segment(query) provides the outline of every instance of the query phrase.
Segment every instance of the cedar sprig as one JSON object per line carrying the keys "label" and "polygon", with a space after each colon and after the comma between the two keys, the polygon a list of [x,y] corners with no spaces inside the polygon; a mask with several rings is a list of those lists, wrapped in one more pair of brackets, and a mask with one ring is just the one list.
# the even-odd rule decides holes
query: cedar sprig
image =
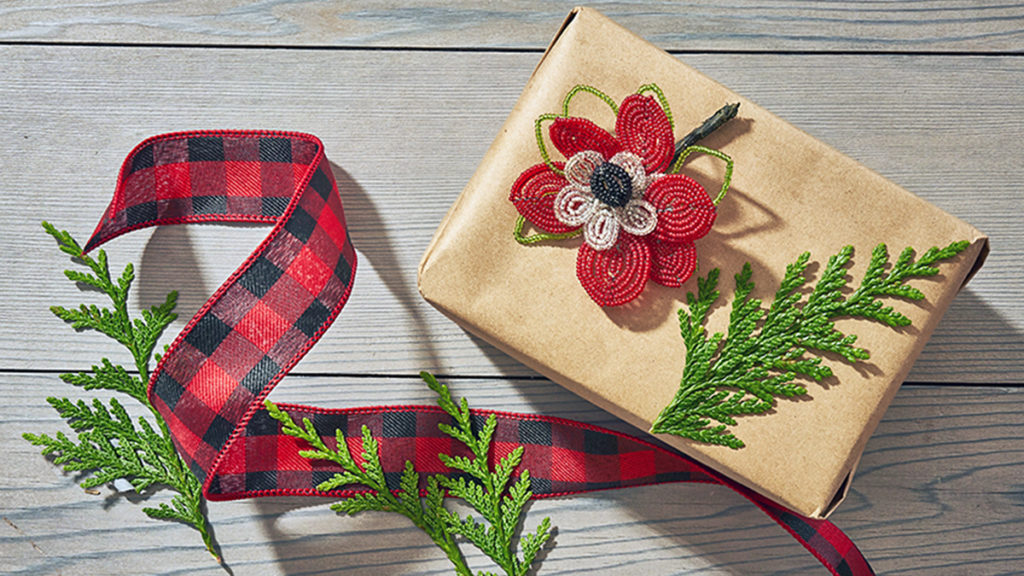
{"label": "cedar sprig", "polygon": [[[361,466],[351,455],[343,431],[335,430],[336,448],[328,448],[308,417],[304,418],[301,426],[269,400],[265,402],[270,415],[282,424],[282,433],[306,441],[312,448],[298,453],[305,458],[327,460],[340,466],[343,470],[316,487],[325,492],[350,485],[363,485],[371,490],[332,504],[333,510],[351,515],[368,510],[395,512],[406,517],[427,534],[445,553],[460,576],[473,575],[455,541],[455,535],[463,537],[489,557],[509,576],[522,576],[529,572],[538,553],[550,537],[550,518],[544,518],[534,533],[523,535],[520,540],[521,556],[516,553],[513,541],[521,521],[525,505],[531,497],[529,472],[523,469],[518,479],[512,484],[512,473],[521,462],[524,450],[521,445],[501,459],[492,470],[487,462],[497,421],[493,413],[486,418],[479,432],[473,431],[473,419],[465,397],[458,403],[453,399],[447,386],[438,382],[430,373],[422,372],[421,377],[438,396],[438,405],[453,418],[455,425],[438,424],[441,431],[466,445],[472,454],[472,458],[439,454],[439,459],[450,468],[463,472],[465,476],[450,477],[440,474],[427,476],[425,493],[421,499],[420,478],[411,461],[406,462],[397,491],[387,485],[381,464],[379,445],[366,426],[362,427]],[[445,493],[465,500],[487,523],[481,523],[471,516],[461,517],[443,506]],[[477,575],[491,575],[489,571]]]}
{"label": "cedar sprig", "polygon": [[735,293],[726,336],[719,332],[708,337],[704,328],[709,311],[720,295],[717,286],[719,270],[715,268],[698,281],[697,294],[687,293],[688,312],[679,310],[681,332],[686,349],[686,361],[680,388],[652,425],[652,432],[673,434],[706,443],[741,448],[745,444],[727,428],[736,424],[736,416],[764,413],[774,406],[776,397],[791,397],[806,394],[806,386],[794,381],[799,377],[820,381],[834,374],[821,358],[807,353],[833,353],[852,363],[870,358],[868,350],[855,346],[856,335],[841,333],[833,322],[840,317],[869,319],[894,327],[908,326],[912,320],[879,299],[883,297],[924,300],[923,292],[906,284],[909,279],[937,275],[940,270],[934,265],[963,251],[970,243],[961,240],[942,248],[932,247],[915,261],[913,248],[905,248],[890,269],[886,245],[876,245],[861,284],[846,297],[847,269],[854,250],[848,245],[831,257],[812,291],[803,302],[810,253],[804,253],[787,268],[770,308],[764,309],[761,300],[750,298],[754,285],[749,262],[735,278]]}
{"label": "cedar sprig", "polygon": [[107,390],[126,394],[148,408],[153,420],[140,416],[133,420],[123,405],[114,397],[106,403],[98,399],[90,401],[51,397],[46,400],[77,435],[74,439],[59,430],[54,436],[27,433],[22,436],[70,472],[85,472],[87,476],[80,485],[88,490],[123,478],[139,493],[162,485],[176,492],[169,503],[142,509],[151,518],[184,522],[198,530],[208,550],[218,559],[203,509],[201,486],[177,453],[164,420],[147,398],[150,362],[160,358],[153,351],[161,334],[175,319],[176,292],[169,293],[163,303],[142,311],[141,317],[132,319],[128,312],[128,294],[135,275],[130,263],[116,280],[110,274],[106,253],[100,249],[95,258],[83,253],[82,248],[69,233],[43,221],[43,228],[57,241],[59,249],[89,271],[67,270],[64,275],[72,281],[100,291],[110,299],[112,308],[83,304],[77,308],[51,307],[52,312],[78,330],[93,329],[121,343],[132,354],[137,375],[105,358],[87,372],[61,374],[61,380],[86,390]]}

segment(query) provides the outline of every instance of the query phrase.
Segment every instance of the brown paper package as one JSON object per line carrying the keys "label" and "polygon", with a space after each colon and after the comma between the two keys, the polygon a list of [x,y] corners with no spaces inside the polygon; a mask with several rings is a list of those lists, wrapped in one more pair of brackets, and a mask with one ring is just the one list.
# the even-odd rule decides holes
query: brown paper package
{"label": "brown paper package", "polygon": [[[813,262],[822,262],[848,243],[856,248],[850,275],[857,285],[875,244],[885,242],[894,253],[909,245],[919,250],[967,239],[972,245],[951,262],[941,264],[940,276],[910,282],[927,294],[924,302],[893,302],[914,324],[899,331],[865,320],[838,320],[839,330],[859,335],[857,344],[869,350],[872,358],[855,366],[834,358],[825,358],[835,375],[823,383],[808,383],[807,397],[779,400],[770,414],[744,417],[732,429],[747,445],[739,450],[704,445],[673,436],[659,435],[660,439],[719,472],[806,516],[825,517],[842,499],[867,440],[953,297],[984,259],[988,241],[978,230],[933,206],[696,71],[591,9],[573,9],[536,69],[512,113],[475,174],[437,231],[419,267],[419,288],[424,298],[466,329],[573,392],[645,431],[678,389],[686,355],[676,316],[688,291],[696,291],[696,276],[718,266],[722,296],[707,325],[710,332],[726,330],[734,276],[747,261],[753,265],[756,298],[771,299],[786,266],[807,250]],[[508,198],[511,185],[523,170],[541,161],[534,134],[534,120],[543,113],[559,112],[564,95],[576,84],[594,85],[618,101],[648,82],[660,85],[669,100],[678,139],[727,102],[741,102],[739,117],[700,143],[732,156],[736,171],[712,232],[697,242],[700,271],[681,288],[670,289],[650,282],[641,297],[626,306],[604,309],[593,303],[575,278],[575,260],[580,238],[521,246],[511,232],[518,215]],[[713,193],[721,186],[723,162],[707,157],[687,163],[683,170]],[[571,113],[612,129],[615,117],[601,100],[584,95],[573,100]]]}

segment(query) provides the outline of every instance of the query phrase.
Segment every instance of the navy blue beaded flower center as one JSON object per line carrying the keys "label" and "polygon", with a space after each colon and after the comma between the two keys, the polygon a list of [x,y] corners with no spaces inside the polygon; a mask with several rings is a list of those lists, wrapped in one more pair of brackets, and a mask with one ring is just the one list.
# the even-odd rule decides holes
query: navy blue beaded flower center
{"label": "navy blue beaded flower center", "polygon": [[626,170],[620,166],[611,162],[605,162],[594,170],[590,179],[591,191],[597,199],[611,207],[624,207],[632,197],[632,179]]}

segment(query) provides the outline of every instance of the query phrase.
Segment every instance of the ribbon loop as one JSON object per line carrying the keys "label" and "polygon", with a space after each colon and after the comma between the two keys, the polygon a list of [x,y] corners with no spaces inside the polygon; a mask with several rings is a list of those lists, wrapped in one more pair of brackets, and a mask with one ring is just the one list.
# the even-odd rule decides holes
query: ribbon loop
{"label": "ribbon loop", "polygon": [[[239,438],[266,395],[319,338],[343,307],[351,288],[357,258],[347,232],[340,198],[321,142],[314,136],[296,133],[219,131],[165,134],[147,140],[134,149],[122,167],[114,199],[86,247],[87,251],[127,231],[154,225],[217,221],[274,223],[272,230],[261,244],[200,309],[172,344],[152,375],[148,392],[150,400],[166,421],[179,453],[203,484],[204,495],[211,500],[245,496],[220,492],[221,482],[213,482],[222,463],[234,468],[247,452]],[[276,485],[252,485],[254,491],[277,489]]]}

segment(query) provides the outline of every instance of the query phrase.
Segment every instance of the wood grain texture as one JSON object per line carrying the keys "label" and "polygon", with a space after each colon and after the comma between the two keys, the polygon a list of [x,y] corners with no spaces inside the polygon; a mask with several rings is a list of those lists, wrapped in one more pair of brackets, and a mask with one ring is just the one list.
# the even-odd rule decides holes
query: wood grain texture
{"label": "wood grain texture", "polygon": [[[414,373],[421,369],[460,374],[522,376],[533,373],[462,330],[423,302],[415,290],[415,266],[435,229],[499,129],[538,58],[533,54],[426,53],[401,51],[334,51],[11,46],[0,49],[8,77],[0,86],[0,116],[6,137],[0,140],[0,264],[6,272],[0,279],[0,369],[81,369],[113,352],[109,343],[95,334],[73,335],[45,310],[52,304],[74,305],[84,298],[59,272],[67,265],[37,224],[44,217],[85,241],[110,197],[117,169],[127,151],[146,136],[172,130],[225,127],[273,128],[316,132],[324,141],[338,177],[351,231],[361,259],[354,295],[337,323],[296,369],[299,373]],[[1018,278],[1024,250],[1024,232],[1019,225],[1024,198],[1024,156],[1019,145],[1024,126],[1024,60],[1012,57],[812,56],[703,55],[686,57],[686,61],[992,236],[993,251],[984,269],[956,300],[910,376],[911,382],[1024,383],[1024,303]],[[267,228],[236,226],[189,226],[137,232],[108,245],[113,263],[138,265],[137,301],[153,305],[172,287],[181,291],[180,317],[167,341],[266,234]]]}
{"label": "wood grain texture", "polygon": [[[37,0],[0,2],[0,357],[0,444],[8,460],[0,485],[0,572],[12,574],[223,574],[188,527],[145,519],[137,498],[107,487],[90,496],[19,435],[66,429],[43,398],[77,394],[55,372],[83,369],[105,356],[127,362],[113,343],[91,333],[75,335],[45,310],[51,304],[74,304],[89,298],[60,276],[66,264],[37,224],[44,217],[85,240],[110,197],[117,169],[127,151],[145,136],[172,130],[225,127],[302,130],[320,135],[334,164],[360,263],[354,295],[338,322],[274,393],[274,399],[330,406],[433,402],[430,391],[411,375],[422,368],[462,376],[450,385],[476,407],[555,415],[630,431],[628,426],[543,379],[450,322],[418,298],[415,267],[432,233],[489,146],[551,37],[574,2],[465,3],[448,0],[393,2],[83,0],[58,6]],[[594,7],[725,84],[992,236],[992,253],[984,269],[957,298],[908,379],[949,385],[904,386],[868,445],[849,496],[832,519],[857,542],[880,574],[1003,574],[1019,572],[1024,530],[1024,296],[1019,280],[1024,248],[1024,91],[1024,3],[991,1],[829,2],[692,0],[685,3],[639,1],[597,2]],[[540,574],[803,574],[823,572],[809,554],[758,510],[726,488],[671,484],[534,502],[527,523],[550,515],[558,531]],[[286,498],[209,504],[210,519],[232,574],[447,574],[448,566],[428,540],[401,518],[378,514],[339,519],[321,499]],[[134,261],[138,275],[134,304],[154,304],[172,287],[182,291],[181,316],[165,337],[167,342],[268,231],[252,226],[189,226],[136,232],[107,246],[116,267]],[[469,554],[474,569],[488,567],[479,555]]]}
{"label": "wood grain texture", "polygon": [[[859,544],[879,574],[1003,574],[1018,570],[1024,535],[1020,480],[1024,475],[1024,389],[927,386],[903,388],[867,448],[850,495],[832,519]],[[0,441],[9,460],[1,484],[0,554],[7,574],[223,574],[204,551],[197,534],[182,525],[147,520],[129,496],[105,488],[91,496],[18,436],[24,431],[51,432],[64,427],[42,397],[77,393],[53,375],[5,375],[1,390]],[[540,574],[812,574],[822,572],[809,554],[752,505],[724,487],[665,485],[584,495],[532,503],[527,519],[529,527],[548,515],[559,529]],[[370,513],[352,518],[335,516],[323,501],[312,497],[209,503],[210,519],[233,574],[448,574],[447,563],[425,537],[399,517]],[[548,414],[624,429],[622,423],[547,381],[458,380],[450,383],[456,395],[467,396],[475,407]],[[280,401],[302,401],[324,406],[354,406],[378,403],[433,403],[432,393],[416,379],[288,377],[272,397]],[[471,554],[475,569],[486,568],[485,559]],[[149,504],[167,497],[159,492],[148,499]]]}
{"label": "wood grain texture", "polygon": [[[254,3],[235,0],[190,0],[178,2],[135,0],[86,1],[58,7],[40,0],[9,0],[0,7],[0,41],[155,43],[239,45],[401,46],[433,47],[543,49],[575,2],[571,0],[551,2],[529,1],[471,4],[449,0],[410,1],[318,2],[310,0],[262,0]],[[847,2],[760,0],[756,2],[696,0],[684,3],[640,1],[598,1],[587,3],[665,49],[712,51],[928,51],[1019,52],[1024,41],[1024,4],[1017,2]]]}

